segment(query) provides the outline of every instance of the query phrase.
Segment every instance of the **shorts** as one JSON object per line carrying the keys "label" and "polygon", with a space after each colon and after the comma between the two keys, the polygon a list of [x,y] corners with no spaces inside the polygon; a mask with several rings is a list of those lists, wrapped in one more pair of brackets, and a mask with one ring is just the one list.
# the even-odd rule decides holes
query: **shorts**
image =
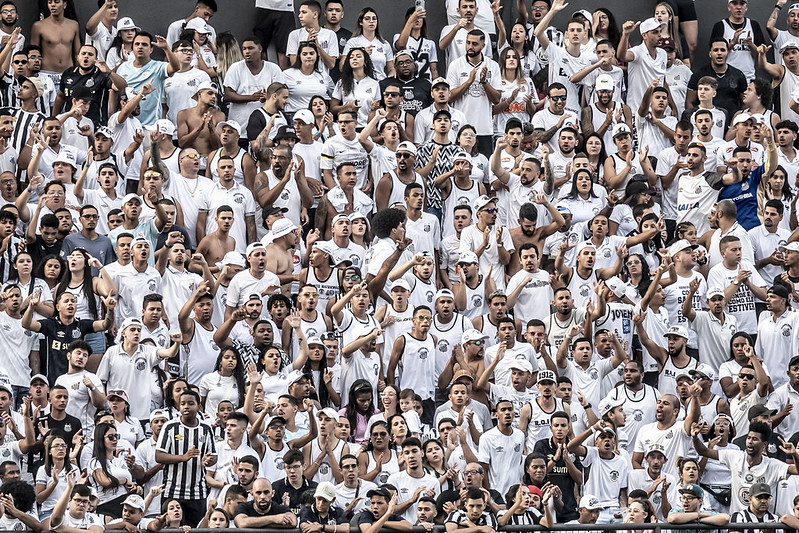
{"label": "shorts", "polygon": [[695,7],[694,0],[666,0],[670,5],[679,19],[680,22],[684,22],[697,21],[697,15]]}
{"label": "shorts", "polygon": [[46,76],[51,79],[56,90],[58,90],[60,86],[60,81],[63,73],[50,71],[41,70],[39,74],[41,76]]}
{"label": "shorts", "polygon": [[266,51],[270,43],[274,42],[276,50],[280,53],[285,54],[287,49],[287,44],[290,33],[294,30],[296,25],[293,11],[277,11],[257,8],[256,23],[253,29],[254,34],[260,39],[264,53]]}

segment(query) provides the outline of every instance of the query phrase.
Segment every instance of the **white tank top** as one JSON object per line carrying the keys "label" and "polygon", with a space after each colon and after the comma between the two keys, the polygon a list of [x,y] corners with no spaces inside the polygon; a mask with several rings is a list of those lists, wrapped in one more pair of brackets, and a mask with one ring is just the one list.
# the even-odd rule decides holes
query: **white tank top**
{"label": "white tank top", "polygon": [[[400,471],[396,451],[389,448],[390,456],[390,460],[382,462],[382,468],[373,481],[376,485],[381,486],[387,483],[388,479],[391,475]],[[370,472],[377,467],[377,463],[374,457],[374,451],[372,451],[367,454],[368,459],[367,472]]]}
{"label": "white tank top", "polygon": [[320,335],[328,330],[327,325],[324,319],[324,315],[316,309],[316,316],[315,320],[309,322],[302,319],[301,329],[306,338],[315,337],[319,337]]}
{"label": "white tank top", "polygon": [[479,196],[479,187],[477,182],[472,181],[470,189],[460,189],[452,179],[452,188],[448,196],[444,202],[443,229],[442,237],[445,238],[456,233],[453,224],[454,214],[454,207],[461,205],[467,205],[472,206],[474,202]]}
{"label": "white tank top", "polygon": [[[608,127],[603,136],[606,152],[610,155],[615,154],[618,150],[613,140],[612,134],[613,126],[617,123],[615,119],[617,109],[620,104],[617,102],[613,101],[613,119],[611,123]],[[606,113],[597,108],[597,103],[593,103],[591,108],[592,112],[592,123],[595,133],[605,123]]]}
{"label": "white tank top", "polygon": [[[330,482],[335,483],[330,465],[330,455],[326,455],[313,478],[317,483]],[[310,456],[310,461],[313,462],[322,454],[318,439],[314,439],[311,443]],[[337,445],[331,452],[333,459],[337,462],[340,460],[343,450],[345,442],[339,438]]]}
{"label": "white tank top", "polygon": [[388,369],[390,358],[394,343],[399,336],[410,331],[412,326],[413,308],[409,303],[405,311],[396,311],[393,306],[393,303],[388,304],[387,313],[394,317],[394,322],[386,326],[383,331],[384,346],[382,356],[383,368]]}
{"label": "white tank top", "polygon": [[433,320],[430,331],[437,339],[436,352],[436,379],[438,378],[445,367],[451,354],[452,347],[456,344],[461,342],[461,338],[464,331],[473,327],[463,314],[455,312],[451,322],[444,324],[439,321],[437,313],[435,314]]}
{"label": "white tank top", "polygon": [[181,375],[187,378],[190,384],[198,385],[202,377],[206,374],[213,372],[220,349],[215,342],[213,338],[216,328],[207,330],[195,320],[194,325],[194,333],[191,339],[188,343],[181,346],[180,355],[180,361]]}
{"label": "white tank top", "polygon": [[697,367],[700,362],[692,358],[686,366],[682,368],[677,367],[673,362],[673,357],[668,357],[658,378],[658,391],[663,395],[668,394],[677,395],[676,390],[676,377],[683,373],[688,373],[688,371]]}
{"label": "white tank top", "polygon": [[[388,207],[396,203],[404,204],[404,197],[405,189],[408,184],[402,182],[394,170],[390,170],[388,173],[392,180],[392,189],[388,203]],[[418,183],[424,187],[424,181],[421,175],[414,171],[414,183]]]}
{"label": "white tank top", "polygon": [[318,279],[316,275],[314,267],[309,267],[307,273],[307,278],[306,283],[313,285],[316,287],[319,294],[317,308],[325,309],[329,300],[338,298],[340,294],[340,290],[338,282],[337,269],[334,267],[327,279],[323,280]]}
{"label": "white tank top", "polygon": [[[623,197],[625,188],[631,179],[637,174],[643,174],[638,156],[637,154],[634,154],[631,163],[631,168],[624,182],[616,187],[615,197],[619,198]],[[623,171],[626,167],[626,159],[622,158],[618,153],[611,155],[614,166],[614,170],[617,174]]]}
{"label": "white tank top", "polygon": [[434,276],[433,276],[426,282],[414,274],[415,280],[415,284],[409,296],[409,308],[413,308],[424,305],[433,310],[435,296],[437,289]]}
{"label": "white tank top", "polygon": [[73,295],[76,300],[76,318],[81,319],[98,320],[100,311],[100,302],[99,297],[95,296],[96,306],[98,314],[96,317],[91,315],[87,297],[85,295],[83,289],[83,282],[79,286],[75,287],[66,286],[65,291]]}
{"label": "white tank top", "polygon": [[578,273],[577,267],[575,265],[571,278],[567,287],[571,292],[574,302],[574,307],[584,307],[594,294],[594,286],[597,282],[596,270],[592,270],[588,278],[582,278]]}
{"label": "white tank top", "polygon": [[485,314],[481,316],[483,317],[481,329],[479,330],[489,337],[486,340],[486,348],[490,347],[494,345],[498,344],[497,333],[497,326],[491,322],[489,318],[490,316],[489,314]]}
{"label": "white tank top", "polygon": [[[173,174],[180,174],[179,163],[179,155],[181,150],[176,147],[172,153],[172,154],[165,158],[162,158],[161,160]],[[152,165],[152,158],[150,162]]]}
{"label": "white tank top", "polygon": [[405,346],[399,366],[401,366],[400,389],[412,388],[424,400],[434,398],[436,385],[435,378],[435,354],[436,348],[432,336],[428,334],[426,339],[422,340],[417,339],[409,333],[404,333]]}
{"label": "white tank top", "polygon": [[485,292],[485,278],[481,273],[478,277],[478,285],[473,289],[464,283],[464,286],[466,294],[466,309],[462,312],[465,317],[471,320],[481,315],[486,311]]}
{"label": "white tank top", "polygon": [[550,424],[550,417],[554,412],[563,410],[562,399],[555,398],[555,407],[550,411],[545,411],[538,403],[537,399],[530,402],[531,408],[531,418],[528,425],[526,435],[526,446],[528,451],[533,450],[536,442],[543,439],[551,437]]}
{"label": "white tank top", "polygon": [[753,31],[749,17],[745,19],[743,30],[736,42],[731,42],[736,32],[726,18],[721,21],[724,30],[723,37],[730,45],[730,50],[727,63],[741,70],[747,79],[747,82],[753,79],[755,75],[755,63],[748,47],[743,44],[743,39],[747,37],[754,38]]}
{"label": "white tank top", "polygon": [[[235,169],[233,177],[234,181],[241,186],[245,185],[244,181],[243,166],[242,160],[245,153],[244,149],[239,148],[238,152],[233,158]],[[218,162],[222,148],[216,150],[211,160],[208,160],[206,168],[211,170],[210,171],[206,170],[206,176],[210,173],[210,177],[218,182],[219,178],[217,167]]]}
{"label": "white tank top", "polygon": [[790,109],[791,96],[794,89],[799,83],[799,75],[794,74],[786,67],[784,76],[780,83],[779,92],[780,90],[781,118],[783,120],[790,120],[799,123],[799,114]]}

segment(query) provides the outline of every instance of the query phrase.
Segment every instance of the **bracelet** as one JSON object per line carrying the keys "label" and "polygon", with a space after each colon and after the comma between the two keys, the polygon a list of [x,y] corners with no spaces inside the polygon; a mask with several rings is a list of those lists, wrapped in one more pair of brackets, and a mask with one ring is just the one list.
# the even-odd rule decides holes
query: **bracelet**
{"label": "bracelet", "polygon": [[592,408],[592,404],[590,403],[586,403],[584,407],[584,409],[590,409]]}
{"label": "bracelet", "polygon": [[780,10],[782,9],[782,6],[778,4],[776,4],[775,7],[775,9]]}

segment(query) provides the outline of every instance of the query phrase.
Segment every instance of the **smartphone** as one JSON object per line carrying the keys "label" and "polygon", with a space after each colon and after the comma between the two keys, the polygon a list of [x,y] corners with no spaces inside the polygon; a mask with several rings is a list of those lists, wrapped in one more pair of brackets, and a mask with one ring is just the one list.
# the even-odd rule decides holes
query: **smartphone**
{"label": "smartphone", "polygon": [[425,10],[425,0],[415,0],[415,10]]}

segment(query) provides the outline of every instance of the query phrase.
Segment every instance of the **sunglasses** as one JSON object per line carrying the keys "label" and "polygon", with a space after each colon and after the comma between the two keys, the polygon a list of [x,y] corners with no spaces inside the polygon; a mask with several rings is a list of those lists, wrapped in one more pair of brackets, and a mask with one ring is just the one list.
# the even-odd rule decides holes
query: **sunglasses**
{"label": "sunglasses", "polygon": [[357,275],[352,275],[348,276],[344,276],[342,279],[345,281],[357,281],[361,280],[361,276]]}
{"label": "sunglasses", "polygon": [[488,208],[481,210],[483,211],[490,214],[494,214],[494,213],[498,212],[498,209],[496,208]]}
{"label": "sunglasses", "polygon": [[471,341],[477,346],[481,346],[485,344],[485,341],[481,340],[477,340],[475,341]]}
{"label": "sunglasses", "polygon": [[756,376],[753,374],[740,374],[737,376],[741,379],[748,380],[754,380]]}
{"label": "sunglasses", "polygon": [[391,91],[389,92],[383,92],[384,96],[395,97],[399,97],[401,93],[399,92]]}
{"label": "sunglasses", "polygon": [[567,96],[563,95],[565,96],[550,96],[549,98],[554,101],[564,101],[564,103],[567,99]]}
{"label": "sunglasses", "polygon": [[416,317],[419,321],[424,322],[428,322],[432,321],[432,316],[426,315],[422,315],[424,316],[420,316]]}
{"label": "sunglasses", "polygon": [[183,158],[196,159],[200,159],[201,157],[199,154],[195,153],[190,153],[182,156]]}
{"label": "sunglasses", "polygon": [[396,156],[397,159],[402,159],[411,158],[412,156],[412,154],[404,152],[400,152],[402,153],[397,153]]}
{"label": "sunglasses", "polygon": [[110,435],[106,435],[106,438],[112,441],[114,441],[118,440],[118,435],[116,434],[108,434]]}

